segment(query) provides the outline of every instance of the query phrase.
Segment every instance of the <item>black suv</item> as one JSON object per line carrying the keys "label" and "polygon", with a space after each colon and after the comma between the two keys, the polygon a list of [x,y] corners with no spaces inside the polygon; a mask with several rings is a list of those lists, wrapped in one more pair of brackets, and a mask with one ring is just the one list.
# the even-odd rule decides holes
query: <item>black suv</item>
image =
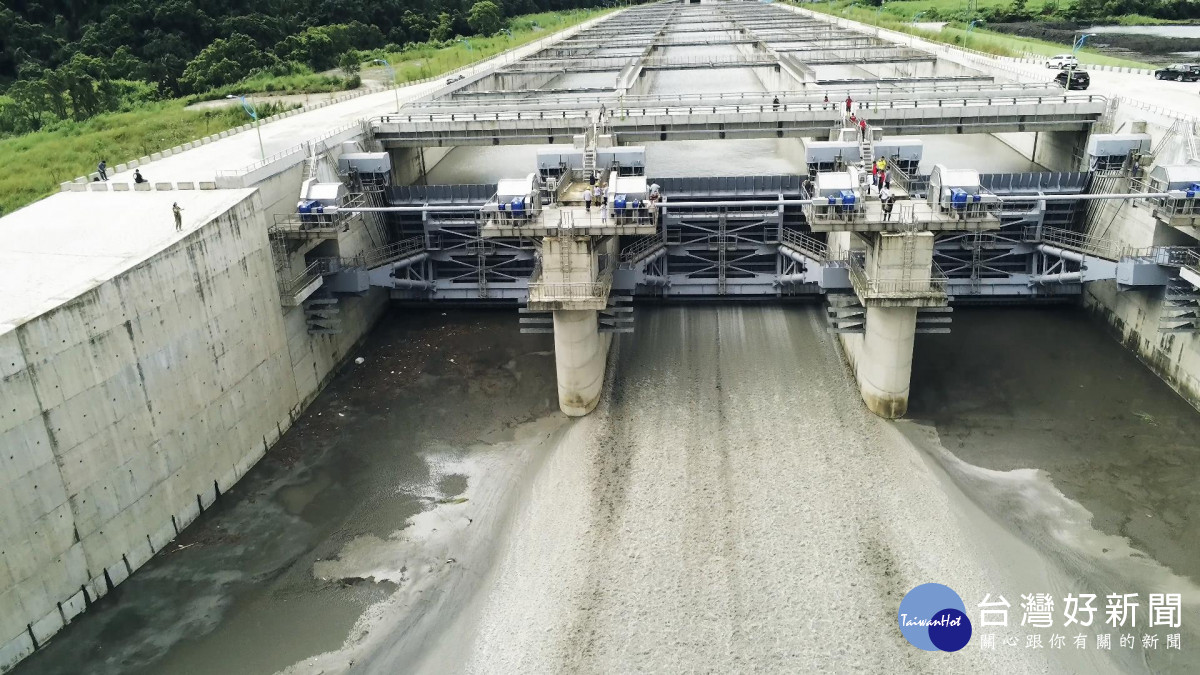
{"label": "black suv", "polygon": [[1154,71],[1154,78],[1161,80],[1192,81],[1200,80],[1200,65],[1192,64],[1173,64],[1165,68]]}
{"label": "black suv", "polygon": [[[1073,71],[1067,70],[1062,70],[1056,76],[1054,80],[1058,85],[1070,90],[1087,90],[1090,84],[1090,77],[1087,72],[1077,70]],[[1068,77],[1070,77],[1070,83],[1068,87]]]}

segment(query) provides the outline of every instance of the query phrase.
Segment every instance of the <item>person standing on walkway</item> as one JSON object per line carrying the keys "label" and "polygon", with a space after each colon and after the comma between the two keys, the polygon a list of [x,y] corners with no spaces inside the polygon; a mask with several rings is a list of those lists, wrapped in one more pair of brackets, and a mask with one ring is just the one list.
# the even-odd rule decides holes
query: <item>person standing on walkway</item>
{"label": "person standing on walkway", "polygon": [[175,202],[172,207],[174,217],[175,227],[176,231],[181,231],[182,227],[182,208]]}
{"label": "person standing on walkway", "polygon": [[828,109],[830,101],[827,92],[824,96],[823,105],[823,109]]}
{"label": "person standing on walkway", "polygon": [[98,171],[100,179],[104,181],[108,181],[107,171],[107,165],[106,160],[102,159],[98,164]]}
{"label": "person standing on walkway", "polygon": [[590,186],[585,189],[583,195],[583,199],[586,211],[590,214],[591,205],[593,197],[593,192]]}
{"label": "person standing on walkway", "polygon": [[775,96],[773,100],[773,110],[778,112],[780,104],[780,100],[778,96]]}
{"label": "person standing on walkway", "polygon": [[608,198],[607,191],[604,191],[602,196],[600,205],[601,215],[601,220],[602,224],[606,224],[608,216]]}
{"label": "person standing on walkway", "polygon": [[849,93],[845,101],[846,111],[848,113],[852,111],[852,107],[853,101]]}
{"label": "person standing on walkway", "polygon": [[[889,222],[893,209],[895,198],[886,188],[881,194],[881,201],[883,217],[883,222]],[[887,196],[884,197],[885,192]]]}

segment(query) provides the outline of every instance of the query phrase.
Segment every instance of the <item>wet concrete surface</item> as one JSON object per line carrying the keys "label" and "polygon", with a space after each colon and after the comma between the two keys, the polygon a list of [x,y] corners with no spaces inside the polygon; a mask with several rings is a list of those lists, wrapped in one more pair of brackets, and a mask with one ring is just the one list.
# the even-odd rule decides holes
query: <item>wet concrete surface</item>
{"label": "wet concrete surface", "polygon": [[274,448],[232,489],[166,549],[13,671],[16,675],[108,673],[272,673],[318,653],[339,649],[364,611],[396,590],[396,581],[317,577],[315,567],[342,554],[347,543],[363,537],[385,538],[437,501],[451,502],[466,489],[467,477],[438,469],[430,455],[457,456],[510,434],[512,427],[534,418],[558,417],[551,336],[521,335],[513,311],[404,310],[389,311],[353,356],[363,356],[363,365],[347,364]]}
{"label": "wet concrete surface", "polygon": [[[532,481],[533,500],[524,501],[504,543],[473,630],[448,634],[442,659],[416,672],[525,673],[698,672],[943,672],[949,661],[907,645],[896,628],[896,607],[910,587],[935,580],[970,595],[1010,585],[1013,568],[1041,574],[1046,566],[1034,551],[983,553],[987,518],[963,520],[946,487],[889,424],[866,411],[818,306],[728,304],[637,308],[635,333],[617,341],[603,400],[593,414],[575,421]],[[1061,662],[1058,655],[1020,650],[993,652],[969,649],[952,657],[960,672],[1112,672],[1105,662]]]}
{"label": "wet concrete surface", "polygon": [[1180,575],[1200,583],[1200,543],[1195,536],[1200,518],[1200,415],[1080,308],[1057,306],[1038,309],[992,308],[956,308],[951,335],[919,335],[915,347],[909,418],[933,422],[945,448],[964,461],[983,468],[1005,471],[1026,468],[1042,469],[1061,492],[1091,512],[1093,528],[1129,539],[1135,547]]}

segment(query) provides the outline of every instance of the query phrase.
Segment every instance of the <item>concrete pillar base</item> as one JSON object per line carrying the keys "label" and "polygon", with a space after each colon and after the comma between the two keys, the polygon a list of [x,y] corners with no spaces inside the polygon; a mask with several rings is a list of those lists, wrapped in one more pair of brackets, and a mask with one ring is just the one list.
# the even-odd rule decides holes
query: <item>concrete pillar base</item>
{"label": "concrete pillar base", "polygon": [[594,310],[558,310],[553,312],[556,369],[560,408],[565,414],[576,417],[585,415],[592,411],[598,403],[602,392],[608,348],[611,336],[607,334],[601,335],[598,330],[598,313]]}
{"label": "concrete pillar base", "polygon": [[893,419],[901,417],[907,412],[917,309],[912,307],[867,307],[866,328],[856,370],[856,376],[864,402],[872,412],[884,418]]}

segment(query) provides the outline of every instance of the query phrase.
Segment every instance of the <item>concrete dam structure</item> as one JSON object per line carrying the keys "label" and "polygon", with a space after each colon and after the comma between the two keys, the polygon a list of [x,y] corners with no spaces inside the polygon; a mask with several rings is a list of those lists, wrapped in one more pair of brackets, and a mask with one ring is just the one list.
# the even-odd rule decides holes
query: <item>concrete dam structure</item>
{"label": "concrete dam structure", "polygon": [[[586,417],[604,397],[614,341],[640,341],[639,308],[690,302],[818,304],[868,411],[890,420],[907,414],[916,336],[952,332],[956,307],[1080,303],[1112,325],[1126,344],[1193,406],[1200,406],[1200,162],[1194,121],[1164,116],[1102,93],[1065,91],[1022,70],[790,7],[744,2],[660,3],[622,10],[446,77],[404,88],[399,111],[389,91],[289,115],[260,129],[276,153],[263,157],[250,129],[123,165],[108,183],[68,182],[62,192],[0,219],[8,247],[0,256],[0,514],[0,672],[13,668],[146,563],[241,479],[301,415],[390,306],[501,306],[526,334],[552,334],[559,410]],[[671,153],[721,142],[770,142],[797,170],[755,173],[673,160]],[[479,153],[528,145],[522,163],[508,162],[485,181],[431,181],[455,153]],[[941,135],[1000,144],[1034,170],[999,170],[983,156],[948,156],[935,150]],[[182,232],[170,227],[173,203],[184,208]],[[135,167],[155,181],[145,187],[128,182]],[[656,317],[655,331],[677,331]]]}

